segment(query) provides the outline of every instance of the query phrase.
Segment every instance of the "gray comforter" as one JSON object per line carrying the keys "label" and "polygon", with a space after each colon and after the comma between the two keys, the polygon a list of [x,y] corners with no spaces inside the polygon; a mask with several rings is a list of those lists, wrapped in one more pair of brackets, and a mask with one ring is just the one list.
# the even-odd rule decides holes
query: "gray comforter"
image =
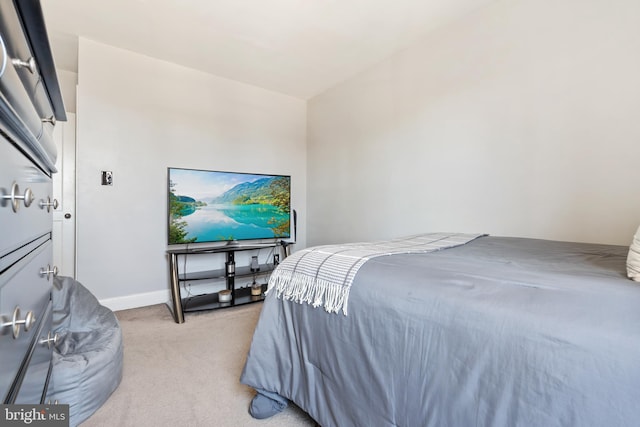
{"label": "gray comforter", "polygon": [[324,427],[383,426],[542,426],[636,426],[640,424],[640,285],[625,278],[626,247],[485,236],[460,247],[427,254],[397,255],[372,259],[359,270],[351,290],[348,316],[328,313],[321,308],[277,299],[272,292],[266,299],[240,381],[257,389],[276,393],[295,402]]}

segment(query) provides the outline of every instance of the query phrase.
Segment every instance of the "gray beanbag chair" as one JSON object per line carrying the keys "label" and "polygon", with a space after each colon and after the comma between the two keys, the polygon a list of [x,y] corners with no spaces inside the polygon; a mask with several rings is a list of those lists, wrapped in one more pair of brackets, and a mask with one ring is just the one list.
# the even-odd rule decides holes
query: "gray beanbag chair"
{"label": "gray beanbag chair", "polygon": [[70,405],[70,426],[76,426],[94,413],[108,398],[118,386],[122,377],[123,349],[121,328],[112,310],[99,304],[98,300],[80,283],[69,277],[55,277],[52,296],[53,306],[53,331],[58,334],[58,340],[53,353],[53,366],[47,400]]}

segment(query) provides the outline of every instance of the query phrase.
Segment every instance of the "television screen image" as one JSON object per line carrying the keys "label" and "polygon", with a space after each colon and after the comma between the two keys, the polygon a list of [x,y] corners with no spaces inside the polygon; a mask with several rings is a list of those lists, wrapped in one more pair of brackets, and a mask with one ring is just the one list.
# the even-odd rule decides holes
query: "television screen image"
{"label": "television screen image", "polygon": [[290,237],[290,176],[256,174],[176,168],[168,168],[168,244],[198,243]]}

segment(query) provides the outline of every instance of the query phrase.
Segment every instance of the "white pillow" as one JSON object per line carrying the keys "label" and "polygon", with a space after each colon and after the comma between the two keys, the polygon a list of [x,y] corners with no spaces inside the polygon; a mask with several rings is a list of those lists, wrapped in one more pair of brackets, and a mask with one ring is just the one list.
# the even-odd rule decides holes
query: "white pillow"
{"label": "white pillow", "polygon": [[629,250],[627,261],[627,274],[629,278],[636,281],[640,281],[640,227],[639,227],[634,237]]}

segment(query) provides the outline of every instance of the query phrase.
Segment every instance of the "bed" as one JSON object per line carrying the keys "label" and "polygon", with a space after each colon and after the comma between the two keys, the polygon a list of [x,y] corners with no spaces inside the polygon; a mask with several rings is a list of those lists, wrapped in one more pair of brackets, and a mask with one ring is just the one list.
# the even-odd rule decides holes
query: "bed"
{"label": "bed", "polygon": [[359,267],[348,294],[348,312],[330,312],[321,305],[287,299],[270,288],[261,313],[240,381],[261,392],[293,401],[323,427],[376,426],[545,426],[638,426],[640,418],[640,284],[627,278],[624,264],[630,247],[505,237],[481,236],[458,246],[422,253],[401,253],[371,258]]}

